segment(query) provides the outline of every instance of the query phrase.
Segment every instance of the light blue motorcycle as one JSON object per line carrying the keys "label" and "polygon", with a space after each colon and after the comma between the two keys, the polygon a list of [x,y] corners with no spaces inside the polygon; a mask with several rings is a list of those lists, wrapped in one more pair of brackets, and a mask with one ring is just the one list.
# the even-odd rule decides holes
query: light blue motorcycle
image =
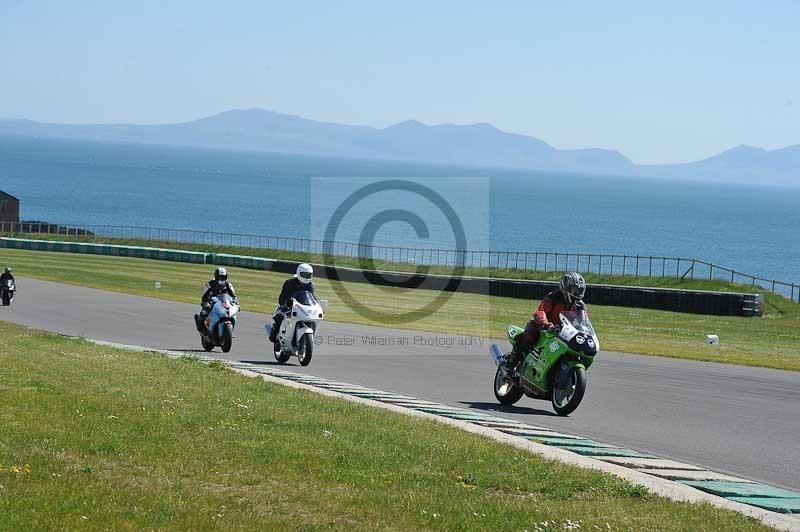
{"label": "light blue motorcycle", "polygon": [[205,321],[203,329],[200,334],[202,346],[205,351],[211,351],[218,345],[224,353],[228,353],[231,348],[237,321],[237,317],[240,307],[237,300],[233,298],[228,294],[221,294],[211,298],[212,307]]}

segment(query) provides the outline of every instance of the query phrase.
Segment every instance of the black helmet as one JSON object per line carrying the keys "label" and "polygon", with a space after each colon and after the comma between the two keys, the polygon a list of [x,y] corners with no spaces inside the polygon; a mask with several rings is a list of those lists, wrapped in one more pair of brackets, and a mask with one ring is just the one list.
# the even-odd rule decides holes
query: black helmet
{"label": "black helmet", "polygon": [[585,294],[586,286],[584,278],[578,272],[567,272],[562,278],[560,282],[560,289],[566,302],[570,305],[582,300]]}
{"label": "black helmet", "polygon": [[10,266],[6,266],[5,269],[5,273],[7,274],[11,274],[12,270]]}
{"label": "black helmet", "polygon": [[215,269],[214,274],[214,279],[219,282],[222,282],[227,281],[228,275],[226,269],[222,267],[219,267]]}

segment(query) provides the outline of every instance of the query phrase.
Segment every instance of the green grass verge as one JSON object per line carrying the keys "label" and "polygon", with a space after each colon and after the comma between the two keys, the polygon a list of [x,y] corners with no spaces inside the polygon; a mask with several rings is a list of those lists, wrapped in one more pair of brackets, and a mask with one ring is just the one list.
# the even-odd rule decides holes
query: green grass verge
{"label": "green grass verge", "polygon": [[752,519],[707,505],[680,504],[657,497],[616,477],[561,464],[432,421],[412,418],[236,375],[232,372],[186,360],[171,360],[159,355],[126,352],[0,323],[0,428],[0,530],[130,530],[159,529],[182,530],[237,529],[249,530],[326,529],[371,530],[578,530],[610,530],[715,531],[768,529]]}
{"label": "green grass verge", "polygon": [[[800,306],[780,297],[772,296],[767,299],[766,317],[758,319],[685,314],[643,309],[590,305],[590,311],[605,350],[609,350],[793,370],[800,370]],[[197,303],[204,282],[210,277],[214,267],[152,260],[47,252],[0,249],[0,264],[13,264],[16,274],[66,283],[191,303]],[[404,325],[405,328],[455,334],[474,335],[502,339],[508,323],[525,323],[539,302],[456,293],[435,313]],[[421,308],[437,294],[431,291],[398,289],[358,283],[336,283],[344,287],[358,300],[381,312],[399,314]],[[286,274],[229,268],[231,279],[236,285],[244,310],[271,313]],[[318,279],[316,283],[320,294],[332,302],[326,318],[333,321],[380,325],[384,323],[359,315],[343,303],[327,279]],[[705,334],[719,334],[721,346],[711,348],[705,344]],[[161,281],[161,290],[154,289],[154,281]],[[20,297],[24,297],[24,286],[20,285]]]}

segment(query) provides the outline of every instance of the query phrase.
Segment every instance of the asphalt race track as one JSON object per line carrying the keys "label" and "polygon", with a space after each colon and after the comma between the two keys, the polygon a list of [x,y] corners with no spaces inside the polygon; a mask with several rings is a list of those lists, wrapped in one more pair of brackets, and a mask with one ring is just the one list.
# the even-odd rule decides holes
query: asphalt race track
{"label": "asphalt race track", "polygon": [[[524,398],[513,407],[500,407],[493,396],[492,384],[495,368],[488,352],[489,340],[403,330],[323,322],[318,332],[318,342],[311,364],[304,369],[291,358],[288,370],[406,394],[459,407],[468,407],[625,447],[794,490],[800,489],[800,373],[607,352],[601,352],[588,374],[588,389],[582,405],[568,419],[556,416],[548,402]],[[192,317],[197,306],[84,288],[18,277],[19,294],[10,307],[0,307],[0,320],[70,335],[164,349],[201,350]],[[229,359],[276,364],[264,334],[265,315],[242,312]]]}

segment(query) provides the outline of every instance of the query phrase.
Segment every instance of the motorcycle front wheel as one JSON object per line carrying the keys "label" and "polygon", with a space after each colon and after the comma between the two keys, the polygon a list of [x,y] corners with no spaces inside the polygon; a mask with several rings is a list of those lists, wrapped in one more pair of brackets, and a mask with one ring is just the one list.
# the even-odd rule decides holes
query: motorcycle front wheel
{"label": "motorcycle front wheel", "polygon": [[224,353],[227,353],[231,350],[233,337],[233,328],[232,323],[228,322],[224,324],[222,337],[221,348]]}
{"label": "motorcycle front wheel", "polygon": [[562,389],[554,385],[551,402],[556,413],[560,416],[566,416],[573,412],[579,405],[583,398],[586,387],[586,378],[585,369],[581,367],[572,367],[569,371],[566,386]]}
{"label": "motorcycle front wheel", "polygon": [[311,333],[307,333],[302,336],[298,350],[298,358],[301,366],[307,366],[310,362],[312,357],[313,351],[313,337]]}
{"label": "motorcycle front wheel", "polygon": [[524,393],[523,389],[515,385],[508,379],[504,375],[500,367],[498,367],[496,373],[494,381],[494,393],[497,400],[500,404],[508,406],[514,404],[520,400]]}

